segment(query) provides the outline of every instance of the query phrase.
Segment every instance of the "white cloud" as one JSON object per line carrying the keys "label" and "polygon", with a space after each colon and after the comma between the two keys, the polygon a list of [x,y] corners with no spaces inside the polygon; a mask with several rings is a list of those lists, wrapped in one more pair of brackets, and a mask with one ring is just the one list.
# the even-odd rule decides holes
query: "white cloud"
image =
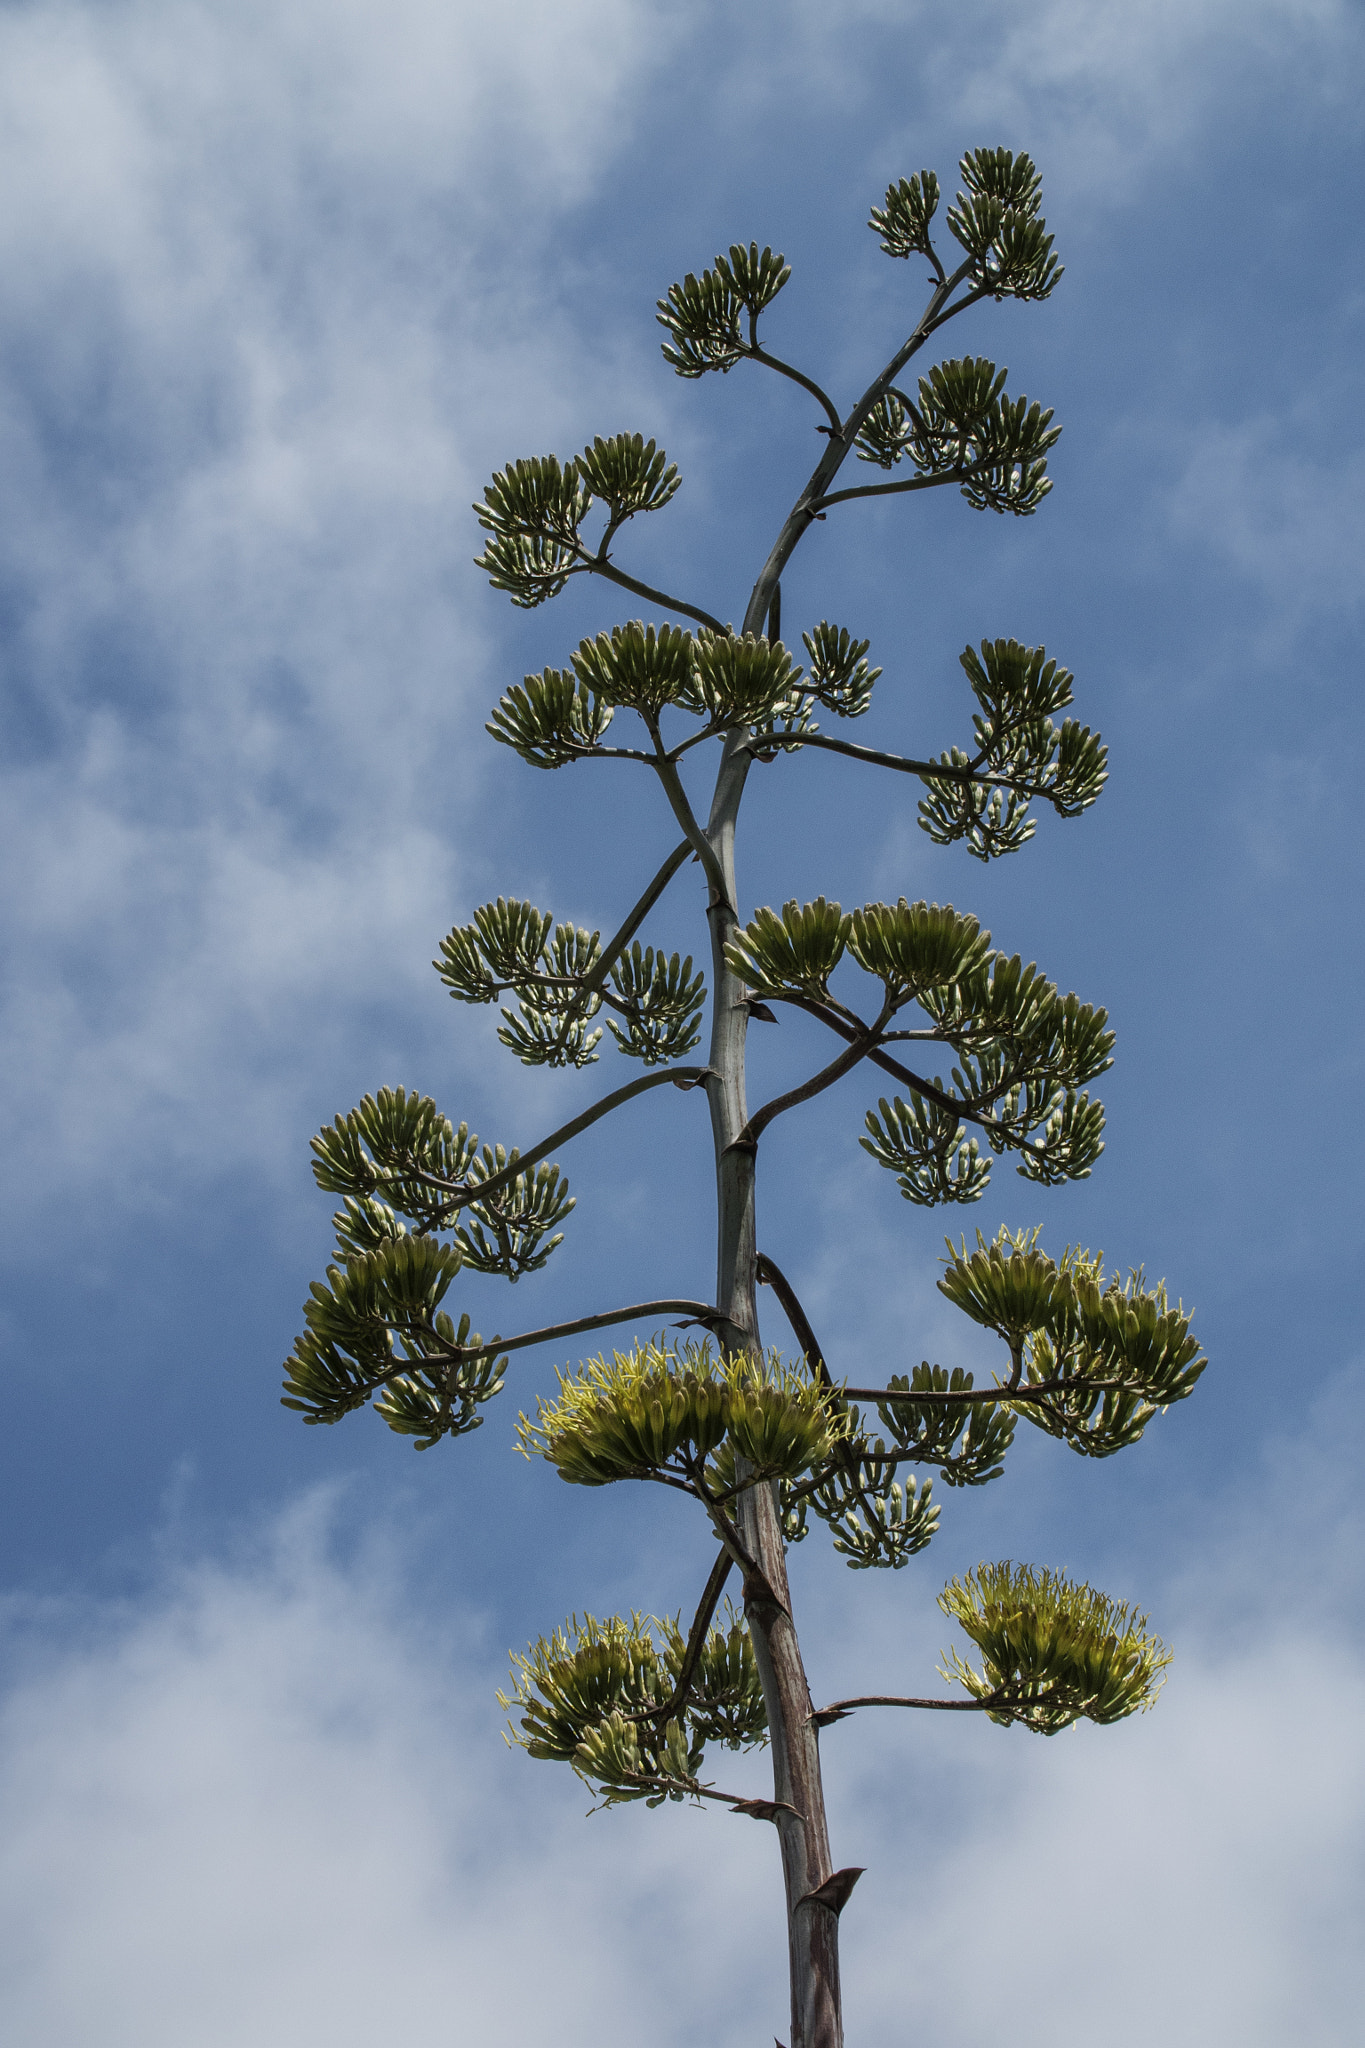
{"label": "white cloud", "polygon": [[[865,100],[868,77],[906,76],[908,108],[901,159],[906,170],[933,161],[933,151],[1001,142],[1028,149],[1041,164],[1053,203],[1065,195],[1073,215],[1093,209],[1098,214],[1139,195],[1163,157],[1181,150],[1249,92],[1272,90],[1281,104],[1290,93],[1311,113],[1350,105],[1358,90],[1365,44],[1359,13],[1343,0],[964,0],[948,11],[920,0],[776,0],[742,48],[745,77],[736,72],[731,92],[771,95],[795,79],[841,116]],[[888,133],[873,131],[879,159],[887,155]]]}
{"label": "white cloud", "polygon": [[120,1156],[125,1183],[176,1161],[270,1163],[278,1109],[341,1030],[335,993],[410,996],[454,904],[464,850],[446,822],[473,785],[465,748],[495,690],[472,594],[469,506],[509,431],[554,440],[589,386],[630,387],[616,365],[581,362],[556,321],[554,263],[535,276],[556,223],[600,174],[632,120],[632,93],[670,48],[668,10],[626,0],[526,5],[509,14],[424,0],[188,8],[134,1],[116,7],[50,4],[0,16],[1,265],[11,285],[0,321],[0,598],[6,615],[10,702],[3,810],[7,938],[23,961],[0,1014],[8,1069],[26,1077],[6,1138],[32,1199],[60,1190],[78,1132],[86,1155]]}
{"label": "white cloud", "polygon": [[349,2048],[397,2038],[416,2048],[457,2040],[681,2041],[712,1998],[738,2002],[713,2035],[727,2044],[752,2032],[752,1997],[741,1952],[742,1875],[756,1876],[768,1845],[756,1828],[738,1828],[714,1877],[703,1868],[703,1815],[582,1817],[587,1797],[578,1783],[547,1782],[501,1745],[492,1689],[506,1671],[466,1619],[448,1629],[449,1656],[405,1604],[381,1555],[345,1573],[324,1557],[325,1506],[316,1500],[282,1522],[254,1563],[183,1571],[142,1611],[86,1616],[60,1648],[60,1617],[46,1616],[48,1658],[13,1690],[0,1723],[0,1916],[9,1961],[0,1984],[0,2033],[17,2048],[150,2048],[193,2040],[197,2048]]}
{"label": "white cloud", "polygon": [[1001,31],[988,61],[964,79],[960,103],[964,117],[1007,122],[1018,133],[1038,136],[1035,153],[1046,167],[1048,184],[1080,208],[1136,198],[1164,159],[1185,152],[1227,109],[1271,84],[1278,100],[1291,94],[1307,107],[1326,107],[1348,89],[1365,53],[1359,17],[1337,0],[1077,0],[1041,0],[1039,5],[998,9]]}
{"label": "white cloud", "polygon": [[965,1739],[940,1755],[945,1778],[960,1787],[971,1816],[965,1829],[942,1805],[935,1817],[948,1841],[930,1843],[908,1815],[897,1835],[882,1832],[883,1868],[899,1851],[906,1882],[900,1898],[879,1888],[864,1919],[850,1925],[850,1976],[867,2019],[913,2010],[916,2024],[947,2048],[983,2039],[1008,2011],[1012,2038],[1031,2045],[1099,2037],[1116,2048],[1158,2040],[1220,2048],[1294,2040],[1319,2048],[1353,2039],[1365,1974],[1354,1933],[1365,1830],[1365,1773],[1353,1734],[1365,1704],[1365,1667],[1356,1648],[1270,1627],[1254,1654],[1214,1662],[1186,1647],[1171,1685],[1154,1713],[1133,1725],[1060,1738],[1047,1748],[1016,1733],[1000,1739],[1019,1754],[994,1770],[993,1799],[965,1762]]}
{"label": "white cloud", "polygon": [[[1365,598],[1360,562],[1365,554],[1365,521],[1360,510],[1365,489],[1365,446],[1353,445],[1340,434],[1340,409],[1331,390],[1317,390],[1311,377],[1298,390],[1298,408],[1311,417],[1279,420],[1263,416],[1233,423],[1208,423],[1195,433],[1185,465],[1165,500],[1170,529],[1180,543],[1205,549],[1274,604],[1278,632],[1286,636],[1299,632],[1306,617],[1332,612],[1349,615]],[[1313,442],[1332,441],[1332,455],[1315,454]]]}
{"label": "white cloud", "polygon": [[[329,1555],[330,1505],[313,1499],[228,1565],[181,1565],[139,1606],[10,1608],[10,1690],[0,1718],[0,1938],[9,1962],[0,1988],[0,2031],[20,2048],[358,2044],[376,2039],[615,2042],[761,2039],[781,2028],[784,2002],[776,1849],[765,1827],[676,1809],[581,1818],[585,1795],[567,1776],[503,1750],[491,1697],[503,1659],[469,1614],[435,1626],[400,1588],[413,1559],[390,1541],[344,1567]],[[1335,1602],[1286,1621],[1286,1587],[1352,1535],[1333,1514],[1286,1541],[1252,1535],[1249,1499],[1239,1540],[1166,1604],[1179,1654],[1172,1681],[1153,1715],[1046,1743],[963,1717],[861,1716],[826,1737],[837,1857],[870,1865],[844,1925],[851,2035],[896,2031],[911,2022],[951,2048],[977,2041],[1006,2013],[1021,2048],[1079,2039],[1268,2048],[1287,2037],[1325,2048],[1352,2039],[1363,1965],[1348,1926],[1365,1842],[1365,1777],[1355,1736],[1365,1698],[1365,1665]],[[916,1584],[853,1583],[833,1568],[810,1585],[803,1559],[801,1599],[829,1658],[867,1660],[895,1610],[899,1634],[936,1647],[946,1628]]]}
{"label": "white cloud", "polygon": [[[555,236],[656,101],[652,83],[700,19],[649,0],[536,0],[512,12],[425,0],[286,0],[282,6],[48,1],[0,11],[0,272],[0,603],[9,700],[0,781],[0,852],[9,880],[0,933],[17,964],[0,1001],[4,1069],[24,1079],[0,1115],[12,1182],[35,1212],[68,1194],[74,1160],[91,1190],[114,1161],[128,1202],[170,1168],[296,1170],[299,1090],[391,1000],[409,1015],[410,1076],[441,1011],[427,965],[436,935],[486,880],[458,813],[492,765],[481,718],[499,686],[472,570],[467,504],[510,445],[553,445],[633,392],[635,365],[580,347],[559,306]],[[860,30],[904,32],[944,120],[1026,118],[1068,178],[1111,196],[1109,129],[1131,178],[1162,123],[1189,123],[1236,59],[1269,67],[1288,49],[1319,92],[1350,74],[1354,18],[1333,0],[1082,7],[1053,0],[939,16],[919,6],[858,4],[761,8],[726,41],[694,55],[721,128],[786,86],[791,69],[862,94]],[[1310,520],[1311,475],[1276,505],[1250,494],[1221,543],[1268,575],[1285,554],[1322,587],[1321,537],[1355,481],[1345,470]],[[1181,485],[1176,517],[1196,519],[1219,449]],[[672,399],[651,371],[638,417],[665,419]],[[753,57],[776,23],[791,28],[790,55]],[[1232,452],[1254,483],[1258,458],[1242,439]]]}
{"label": "white cloud", "polygon": [[1321,100],[1343,90],[1343,66],[1358,63],[1362,48],[1359,21],[1340,0],[1111,0],[1035,0],[1035,4],[992,8],[998,33],[987,35],[990,57],[962,75],[959,100],[964,114],[1041,128],[1039,147],[1070,192],[1112,198],[1131,188],[1157,154],[1185,141],[1221,100],[1274,73],[1279,91],[1292,87]]}

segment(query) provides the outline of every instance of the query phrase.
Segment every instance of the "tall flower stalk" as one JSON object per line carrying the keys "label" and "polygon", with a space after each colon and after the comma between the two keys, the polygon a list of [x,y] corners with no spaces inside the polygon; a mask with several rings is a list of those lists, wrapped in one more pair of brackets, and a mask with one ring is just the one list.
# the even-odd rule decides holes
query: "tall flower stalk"
{"label": "tall flower stalk", "polygon": [[[786,1554],[818,1520],[851,1568],[901,1568],[930,1542],[939,1516],[926,1466],[952,1487],[998,1477],[1021,1420],[1096,1458],[1135,1443],[1154,1414],[1189,1394],[1205,1364],[1185,1313],[1137,1269],[1121,1276],[1084,1250],[1045,1253],[1034,1230],[950,1245],[940,1290],[1003,1346],[990,1383],[931,1365],[850,1387],[758,1233],[757,1178],[764,1134],[775,1120],[869,1065],[885,1087],[860,1142],[916,1206],[976,1202],[998,1156],[1043,1186],[1087,1177],[1102,1150],[1103,1109],[1088,1091],[1113,1058],[1106,1015],[993,945],[974,917],[928,902],[790,903],[742,917],[736,831],[748,779],[806,748],[917,779],[923,830],[987,862],[1026,844],[1040,805],[1074,819],[1096,802],[1106,778],[1104,745],[1068,712],[1074,678],[1043,648],[995,638],[960,656],[975,704],[969,740],[924,757],[880,751],[837,735],[868,708],[881,672],[854,630],[823,618],[800,633],[804,662],[782,636],[781,577],[811,524],[855,500],[954,486],[978,509],[1031,516],[1048,493],[1047,457],[1061,430],[985,357],[949,358],[907,375],[939,330],[985,300],[1046,300],[1060,278],[1031,159],[999,149],[970,152],[945,224],[961,255],[947,268],[932,236],[941,193],[930,170],[892,186],[869,222],[889,257],[928,264],[930,292],[916,323],[846,412],[813,379],[759,342],[759,322],[791,278],[782,256],[737,244],[659,300],[666,361],[687,380],[753,363],[797,384],[818,409],[823,453],[761,563],[738,629],[705,606],[639,581],[613,552],[629,521],[671,505],[678,471],[639,433],[599,437],[578,456],[519,459],[494,477],[477,509],[488,578],[519,607],[537,608],[582,575],[620,586],[661,616],[612,626],[503,695],[487,730],[537,769],[627,759],[654,776],[681,838],[607,939],[514,898],[485,904],[440,942],[437,971],[457,1001],[501,1008],[500,1041],[528,1067],[596,1064],[605,1038],[646,1070],[525,1150],[484,1143],[419,1094],[384,1087],[313,1140],[318,1185],[339,1196],[337,1258],[313,1289],[286,1373],[285,1403],[317,1425],[369,1404],[421,1450],[479,1427],[518,1350],[615,1328],[629,1344],[562,1374],[557,1395],[520,1419],[519,1447],[577,1485],[653,1482],[692,1499],[711,1562],[693,1620],[578,1616],[515,1658],[507,1706],[515,1738],[535,1757],[569,1764],[604,1802],[706,1800],[774,1826],[787,1897],[792,2048],[840,2048],[839,1918],[862,1871],[833,1865],[821,1778],[820,1731],[871,1706],[974,1713],[1050,1735],[1084,1717],[1106,1724],[1152,1704],[1169,1656],[1138,1613],[1054,1572],[1011,1562],[979,1566],[940,1596],[980,1661],[952,1652],[943,1673],[961,1693],[811,1701],[793,1609]],[[717,1270],[712,1300],[677,1292],[486,1340],[445,1303],[465,1270],[517,1279],[545,1265],[574,1203],[554,1155],[586,1128],[665,1084],[706,1095],[715,1150]],[[799,1084],[752,1108],[746,1086],[746,1031],[787,1004],[829,1032],[829,1058]],[[705,895],[710,973],[637,937],[669,885],[696,866]],[[729,1793],[705,1775],[707,1746],[771,1750],[772,1798]],[[792,1332],[789,1352],[764,1347],[758,1310],[766,1286]],[[716,759],[709,809],[693,808],[688,755],[708,746]]]}

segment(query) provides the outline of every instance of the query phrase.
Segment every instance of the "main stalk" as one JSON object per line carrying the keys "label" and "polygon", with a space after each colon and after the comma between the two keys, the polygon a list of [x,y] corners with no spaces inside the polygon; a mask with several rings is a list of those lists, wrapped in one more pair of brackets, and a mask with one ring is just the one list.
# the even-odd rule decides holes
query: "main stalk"
{"label": "main stalk", "polygon": [[[744,1586],[744,1606],[767,1705],[774,1774],[774,1796],[786,1887],[791,1995],[791,2048],[843,2048],[838,1946],[839,1886],[818,1897],[833,1875],[813,1708],[792,1613],[776,1486],[764,1483],[740,1496],[739,1534],[757,1567]],[[728,733],[706,831],[723,886],[713,888],[708,910],[712,952],[713,1017],[708,1086],[717,1174],[717,1306],[727,1320],[722,1335],[729,1350],[761,1349],[756,1297],[755,1143],[737,1142],[746,1125],[745,1046],[748,1017],[747,992],[729,970],[724,949],[738,928],[734,854],[736,822],[750,762],[748,729],[740,726]],[[818,508],[871,410],[938,323],[969,266],[941,279],[910,336],[829,439],[820,460],[784,524],[753,589],[741,630],[758,636],[767,629],[785,565],[819,513]]]}
{"label": "main stalk", "polygon": [[[762,1483],[740,1496],[738,1521],[745,1547],[757,1567],[743,1585],[744,1605],[767,1707],[774,1776],[775,1820],[781,1847],[786,1894],[791,2002],[791,2048],[842,2048],[837,1905],[814,1896],[833,1874],[812,1705],[793,1618],[776,1486]],[[708,910],[712,949],[713,1022],[708,1086],[717,1172],[717,1305],[727,1319],[724,1342],[734,1350],[761,1349],[756,1298],[755,1145],[736,1142],[747,1121],[745,1058],[747,993],[728,968],[724,950],[738,926],[734,855],[735,827],[749,763],[746,729],[728,737],[706,833],[724,879],[724,896],[715,891]]]}

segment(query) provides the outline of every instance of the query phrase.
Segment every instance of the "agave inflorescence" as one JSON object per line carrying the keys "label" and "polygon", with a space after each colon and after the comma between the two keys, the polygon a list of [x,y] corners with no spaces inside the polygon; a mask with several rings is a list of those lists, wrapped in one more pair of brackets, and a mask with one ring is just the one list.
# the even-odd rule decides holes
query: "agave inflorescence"
{"label": "agave inflorescence", "polygon": [[[587,1069],[618,1050],[635,1074],[529,1148],[483,1142],[423,1094],[383,1087],[313,1140],[317,1183],[340,1197],[336,1250],[286,1369],[286,1404],[325,1424],[368,1402],[421,1449],[476,1429],[519,1350],[624,1325],[652,1334],[559,1371],[557,1392],[520,1416],[518,1446],[582,1488],[639,1480],[682,1492],[700,1512],[711,1567],[693,1619],[577,1616],[513,1661],[511,1739],[539,1758],[568,1764],[605,1804],[714,1799],[779,1828],[787,1886],[792,2048],[840,2048],[837,1922],[858,1871],[832,1869],[816,1734],[861,1707],[957,1708],[1048,1735],[1083,1718],[1108,1723],[1152,1704],[1169,1656],[1141,1615],[1061,1573],[1007,1561],[955,1578],[940,1601],[977,1650],[977,1665],[950,1651],[943,1672],[967,1697],[859,1698],[813,1712],[793,1616],[786,1552],[820,1523],[850,1568],[900,1570],[931,1543],[940,1515],[933,1488],[974,1489],[998,1478],[1024,1421],[1088,1458],[1112,1456],[1193,1389],[1205,1365],[1186,1313],[1137,1269],[1122,1277],[1080,1248],[1049,1256],[1032,1228],[949,1245],[941,1293],[1003,1348],[994,1375],[917,1360],[901,1340],[890,1363],[826,1358],[794,1289],[758,1243],[757,1162],[772,1121],[871,1065],[884,1092],[847,1130],[916,1207],[979,1201],[999,1156],[1037,1189],[1086,1179],[1103,1153],[1104,1110],[1089,1090],[1113,1061],[1109,1018],[950,903],[810,900],[741,913],[734,831],[748,776],[821,751],[911,778],[927,838],[989,863],[1027,845],[1040,812],[1071,821],[1098,801],[1108,772],[1102,739],[1072,715],[1073,676],[1044,646],[996,636],[962,651],[971,734],[934,752],[886,751],[843,736],[894,690],[855,628],[820,617],[783,640],[781,576],[797,544],[838,505],[946,487],[976,510],[1031,517],[1046,501],[1059,424],[986,355],[953,356],[906,374],[943,324],[988,299],[1045,300],[1061,278],[1031,158],[1000,148],[969,151],[943,222],[962,254],[950,269],[935,239],[941,187],[928,169],[892,184],[869,222],[888,256],[928,264],[930,298],[863,396],[847,409],[767,345],[767,320],[792,271],[772,248],[738,242],[657,301],[666,363],[686,381],[752,364],[777,374],[816,405],[823,452],[761,563],[741,618],[652,586],[618,564],[614,550],[630,523],[676,503],[680,475],[656,441],[634,431],[596,437],[576,455],[520,458],[494,475],[476,508],[490,584],[530,611],[584,576],[621,587],[652,614],[606,625],[506,691],[487,722],[492,738],[544,772],[591,761],[633,764],[654,777],[679,841],[611,933],[501,895],[446,933],[435,966],[452,999],[500,1014],[495,1036],[526,1068]],[[551,1155],[609,1113],[668,1085],[707,1102],[715,1151],[718,1261],[714,1298],[677,1293],[483,1341],[454,1297],[468,1273],[520,1281],[551,1259],[575,1202]],[[746,1026],[780,1014],[800,1033],[826,1033],[834,1056],[748,1111]],[[673,878],[696,869],[710,970],[639,936]],[[707,1744],[746,1749],[772,1739],[773,1799],[727,1793],[703,1777]],[[787,1358],[759,1339],[758,1288],[780,1301],[795,1340]],[[687,783],[709,742],[720,758],[713,793],[702,807]],[[715,1619],[733,1572],[742,1603]]]}

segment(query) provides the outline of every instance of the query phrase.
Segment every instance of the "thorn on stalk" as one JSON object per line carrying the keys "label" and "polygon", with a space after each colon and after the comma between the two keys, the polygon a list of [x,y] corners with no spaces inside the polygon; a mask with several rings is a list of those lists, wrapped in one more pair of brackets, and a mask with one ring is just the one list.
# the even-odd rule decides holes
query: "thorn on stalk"
{"label": "thorn on stalk", "polygon": [[762,1820],[775,1821],[778,1813],[788,1813],[804,1824],[806,1818],[787,1802],[760,1799],[736,1798],[731,1801],[731,1811]]}
{"label": "thorn on stalk", "polygon": [[866,1873],[864,1867],[846,1867],[834,1873],[820,1885],[804,1895],[797,1903],[823,1905],[840,1915],[861,1875]]}

